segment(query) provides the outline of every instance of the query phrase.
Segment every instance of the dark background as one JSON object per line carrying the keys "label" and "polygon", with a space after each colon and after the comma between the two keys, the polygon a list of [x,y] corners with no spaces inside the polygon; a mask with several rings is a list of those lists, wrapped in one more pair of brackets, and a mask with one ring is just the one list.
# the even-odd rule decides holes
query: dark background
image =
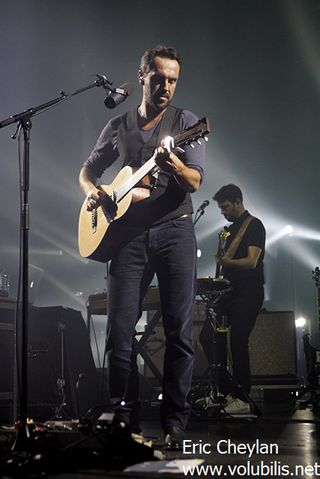
{"label": "dark background", "polygon": [[[214,275],[213,253],[216,249],[218,231],[225,223],[211,197],[223,185],[233,181],[243,189],[246,208],[263,221],[267,230],[269,245],[266,257],[266,309],[271,310],[294,310],[296,317],[305,316],[313,336],[317,341],[318,325],[315,286],[312,279],[312,269],[320,264],[319,191],[319,158],[320,144],[319,121],[320,71],[320,2],[313,0],[206,0],[195,2],[177,0],[154,2],[139,0],[111,2],[107,0],[0,0],[0,120],[58,96],[60,89],[69,92],[96,81],[95,73],[107,74],[117,86],[127,80],[136,85],[135,93],[114,112],[104,108],[104,90],[95,88],[33,118],[31,136],[30,185],[30,263],[44,269],[44,274],[36,304],[68,306],[83,311],[88,295],[104,290],[105,265],[79,258],[77,247],[77,225],[79,209],[83,198],[78,186],[78,173],[82,163],[90,152],[100,131],[109,118],[138,104],[141,92],[137,84],[137,71],[140,58],[145,49],[160,43],[176,46],[181,53],[183,65],[174,104],[191,110],[200,117],[209,116],[213,129],[207,149],[207,173],[202,187],[193,197],[195,209],[207,198],[211,202],[195,229],[202,254],[198,264],[198,277]],[[1,208],[0,265],[9,271],[12,295],[17,291],[19,245],[19,193],[18,142],[11,139],[15,124],[0,130],[0,157],[1,167],[0,194]],[[281,231],[288,223],[294,227],[292,235],[281,236]]]}

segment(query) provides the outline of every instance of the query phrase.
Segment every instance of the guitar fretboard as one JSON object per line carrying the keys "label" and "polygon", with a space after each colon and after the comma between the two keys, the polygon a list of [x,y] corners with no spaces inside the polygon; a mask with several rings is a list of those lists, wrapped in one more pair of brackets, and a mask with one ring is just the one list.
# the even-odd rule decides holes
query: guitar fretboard
{"label": "guitar fretboard", "polygon": [[155,159],[151,158],[143,165],[122,185],[115,192],[117,202],[118,201],[119,201],[126,196],[129,191],[137,185],[143,177],[147,175],[156,165]]}

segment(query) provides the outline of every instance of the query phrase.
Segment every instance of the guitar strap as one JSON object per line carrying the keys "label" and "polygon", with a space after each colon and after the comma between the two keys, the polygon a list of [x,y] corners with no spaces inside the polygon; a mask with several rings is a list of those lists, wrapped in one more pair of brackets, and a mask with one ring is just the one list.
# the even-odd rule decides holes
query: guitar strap
{"label": "guitar strap", "polygon": [[254,217],[250,215],[244,221],[238,231],[235,237],[228,248],[226,252],[226,256],[231,259],[232,259],[237,250],[246,231],[250,223],[254,218]]}
{"label": "guitar strap", "polygon": [[172,131],[174,126],[176,122],[180,117],[182,110],[183,109],[176,108],[172,106],[169,106],[166,111],[161,120],[161,122],[157,137],[157,145],[160,146],[161,140],[167,136],[172,135]]}
{"label": "guitar strap", "polygon": [[[156,145],[160,146],[161,141],[167,136],[171,136],[175,128],[175,126],[180,117],[182,110],[169,105],[161,120],[160,125],[157,136]],[[152,183],[151,187],[152,189],[157,187],[158,177],[160,173],[160,169],[156,168],[151,174],[152,179]]]}

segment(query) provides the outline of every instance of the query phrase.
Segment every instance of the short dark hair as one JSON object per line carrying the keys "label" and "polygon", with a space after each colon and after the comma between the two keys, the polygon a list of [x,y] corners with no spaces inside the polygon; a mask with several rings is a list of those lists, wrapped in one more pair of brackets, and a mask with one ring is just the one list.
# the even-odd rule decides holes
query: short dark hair
{"label": "short dark hair", "polygon": [[229,201],[233,203],[239,200],[243,203],[243,196],[241,191],[239,187],[233,184],[229,184],[224,186],[213,196],[213,200],[218,201],[216,202],[221,203],[225,201]]}
{"label": "short dark hair", "polygon": [[140,68],[143,73],[147,73],[152,70],[155,68],[154,59],[157,56],[174,60],[176,60],[181,67],[181,62],[180,55],[174,47],[169,47],[162,45],[157,45],[156,47],[146,50],[142,56],[140,64]]}

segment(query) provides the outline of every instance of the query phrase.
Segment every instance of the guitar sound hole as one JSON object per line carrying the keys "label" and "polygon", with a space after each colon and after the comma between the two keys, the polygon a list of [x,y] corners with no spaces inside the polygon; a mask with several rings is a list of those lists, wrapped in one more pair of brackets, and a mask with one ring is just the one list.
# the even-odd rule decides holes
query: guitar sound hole
{"label": "guitar sound hole", "polygon": [[93,233],[95,233],[97,230],[97,211],[96,209],[91,212],[91,224]]}

